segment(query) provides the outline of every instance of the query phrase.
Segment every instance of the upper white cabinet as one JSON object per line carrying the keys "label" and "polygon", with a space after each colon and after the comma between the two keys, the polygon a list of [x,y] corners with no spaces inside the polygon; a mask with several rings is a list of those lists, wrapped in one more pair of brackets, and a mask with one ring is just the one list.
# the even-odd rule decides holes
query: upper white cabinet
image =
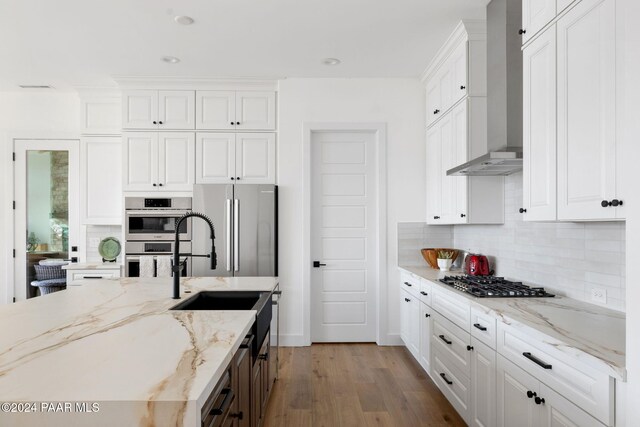
{"label": "upper white cabinet", "polygon": [[129,90],[123,92],[122,101],[122,129],[152,129],[175,130],[186,130],[195,128],[195,92],[187,90]]}
{"label": "upper white cabinet", "polygon": [[194,144],[194,134],[189,132],[130,132],[123,135],[123,143],[124,191],[191,191],[195,176],[194,167],[195,161]]}
{"label": "upper white cabinet", "polygon": [[558,87],[558,220],[595,220],[624,218],[623,206],[619,206],[625,196],[619,192],[621,165],[617,164],[616,117],[616,59],[615,0],[583,0],[557,21],[558,53],[557,83]]}
{"label": "upper white cabinet", "polygon": [[466,96],[486,96],[486,27],[483,21],[463,21],[455,30],[447,42],[440,50],[425,72],[423,78],[426,84],[427,112],[426,119],[428,127],[442,117],[458,102]]}
{"label": "upper white cabinet", "polygon": [[523,50],[523,215],[523,219],[531,221],[556,220],[556,147],[556,32],[552,30],[543,33]]}
{"label": "upper white cabinet", "polygon": [[196,91],[196,128],[200,130],[276,130],[276,96],[274,91]]}
{"label": "upper white cabinet", "polygon": [[120,184],[121,178],[121,151],[122,141],[120,137],[106,136],[81,137],[81,140],[81,184],[81,220],[83,224],[109,224],[120,225],[122,221],[122,188]]}
{"label": "upper white cabinet", "polygon": [[530,39],[556,16],[556,0],[522,0],[522,28],[520,32],[522,36],[522,42],[525,43]]}
{"label": "upper white cabinet", "polygon": [[275,134],[271,133],[198,133],[196,139],[196,183],[226,183],[235,182],[240,184],[245,183],[257,184],[268,183],[275,183]]}
{"label": "upper white cabinet", "polygon": [[82,134],[87,135],[117,135],[121,134],[121,97],[118,95],[91,95],[87,96],[81,96],[81,108],[80,129]]}

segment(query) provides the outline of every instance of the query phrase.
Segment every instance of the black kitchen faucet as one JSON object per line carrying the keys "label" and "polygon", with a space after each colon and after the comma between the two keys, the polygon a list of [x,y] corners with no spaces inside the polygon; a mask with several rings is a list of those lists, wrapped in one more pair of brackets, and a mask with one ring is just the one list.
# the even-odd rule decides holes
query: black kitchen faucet
{"label": "black kitchen faucet", "polygon": [[179,258],[180,254],[179,247],[180,243],[179,232],[182,222],[191,217],[197,217],[206,221],[209,226],[212,243],[212,249],[210,254],[206,255],[190,255],[193,256],[198,256],[209,257],[211,260],[211,269],[215,270],[217,266],[217,257],[215,247],[215,236],[214,227],[211,220],[205,214],[194,212],[188,212],[176,220],[175,229],[175,236],[173,262],[172,270],[173,272],[173,299],[180,299],[180,294],[179,287],[182,265]]}

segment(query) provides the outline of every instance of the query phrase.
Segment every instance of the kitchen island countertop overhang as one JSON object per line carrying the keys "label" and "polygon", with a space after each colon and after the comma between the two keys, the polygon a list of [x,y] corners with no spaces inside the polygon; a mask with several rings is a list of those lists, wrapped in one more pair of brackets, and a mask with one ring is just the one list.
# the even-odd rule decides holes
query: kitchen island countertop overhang
{"label": "kitchen island countertop overhang", "polygon": [[[200,408],[214,387],[255,320],[256,310],[220,311],[192,311],[170,310],[178,301],[171,299],[171,278],[124,278],[115,280],[89,280],[82,286],[0,308],[0,399],[4,402],[37,402],[99,402],[101,410],[97,413],[69,414],[0,413],[0,425],[27,425],[45,420],[48,424],[65,423],[75,415],[74,421],[108,425],[125,422],[134,425],[197,425]],[[278,279],[273,277],[203,277],[181,279],[181,293],[184,300],[201,291],[272,291],[278,286]]]}

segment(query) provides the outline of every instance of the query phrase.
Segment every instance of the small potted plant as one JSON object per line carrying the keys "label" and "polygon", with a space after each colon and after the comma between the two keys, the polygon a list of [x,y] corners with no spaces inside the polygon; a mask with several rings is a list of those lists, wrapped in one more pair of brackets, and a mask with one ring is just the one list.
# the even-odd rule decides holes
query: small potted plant
{"label": "small potted plant", "polygon": [[437,256],[437,264],[441,271],[449,271],[452,265],[454,252],[447,250],[439,250]]}

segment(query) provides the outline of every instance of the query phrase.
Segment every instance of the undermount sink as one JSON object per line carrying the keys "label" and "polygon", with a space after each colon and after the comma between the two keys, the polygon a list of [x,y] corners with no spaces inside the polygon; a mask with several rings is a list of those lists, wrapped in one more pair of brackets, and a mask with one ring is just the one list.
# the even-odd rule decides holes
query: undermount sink
{"label": "undermount sink", "polygon": [[271,292],[249,291],[202,291],[172,307],[170,310],[196,310],[200,311],[211,310],[257,310],[256,320],[252,326],[251,332],[255,337],[252,346],[252,358],[254,362],[258,356],[259,346],[268,334],[272,318],[272,309]]}
{"label": "undermount sink", "polygon": [[260,311],[260,309],[269,298],[269,292],[241,291],[201,291],[171,308],[171,310],[255,310]]}

